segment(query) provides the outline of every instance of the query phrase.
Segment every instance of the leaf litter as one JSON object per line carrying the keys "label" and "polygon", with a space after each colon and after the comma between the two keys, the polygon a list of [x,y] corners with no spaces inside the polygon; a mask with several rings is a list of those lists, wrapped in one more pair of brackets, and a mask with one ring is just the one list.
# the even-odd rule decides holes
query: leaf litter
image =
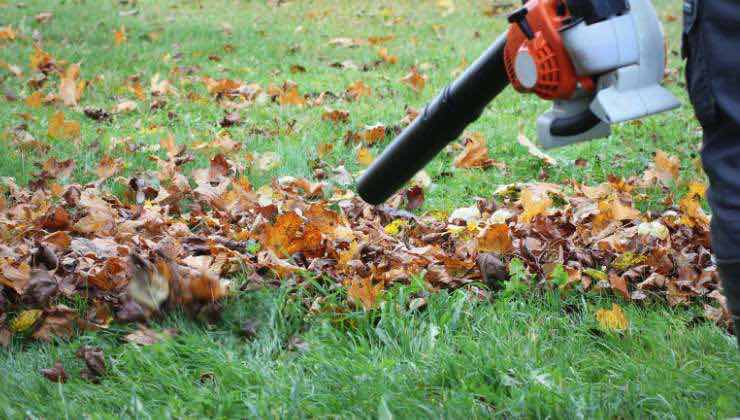
{"label": "leaf litter", "polygon": [[[493,196],[456,209],[450,216],[420,212],[431,178],[401,191],[385,205],[369,206],[352,193],[352,177],[343,166],[334,170],[335,177],[314,182],[304,178],[284,177],[261,186],[251,185],[245,177],[250,170],[267,171],[280,165],[280,155],[270,151],[237,156],[241,145],[225,135],[212,142],[186,149],[169,136],[159,144],[164,157],[150,156],[158,170],[125,179],[119,176],[125,163],[106,154],[94,168],[97,182],[78,184],[70,180],[76,162],[47,159],[27,187],[8,177],[0,179],[0,343],[7,347],[12,336],[45,341],[70,338],[77,332],[109,328],[111,321],[143,323],[123,340],[148,346],[175,334],[171,331],[155,332],[145,326],[146,321],[176,307],[195,317],[218,318],[224,298],[238,291],[285,284],[297,289],[316,275],[347,291],[347,305],[368,311],[380,306],[386,289],[420,277],[430,291],[464,287],[484,296],[480,283],[503,282],[524,272],[530,288],[557,288],[585,293],[611,293],[626,301],[666,300],[671,306],[703,302],[707,318],[727,325],[729,320],[709,246],[709,216],[702,211],[703,184],[692,182],[687,193],[660,212],[642,212],[634,206],[636,189],[657,183],[674,185],[680,174],[680,160],[659,150],[643,177],[624,180],[613,177],[600,185],[534,183],[502,185]],[[266,88],[237,80],[192,76],[224,110],[221,128],[244,124],[239,110],[250,104],[271,101],[286,107],[325,106],[325,101],[360,101],[375,91],[361,79],[350,83],[339,96],[330,92],[301,93],[298,84],[289,80]],[[57,102],[72,110],[80,105],[87,82],[81,78],[81,65],[58,61],[37,44],[28,64],[34,75],[27,83],[33,88],[25,103],[32,109]],[[168,97],[197,101],[205,99],[179,93],[171,82],[155,74],[146,91],[138,75],[126,79],[125,91],[135,99],[120,98],[112,109],[84,108],[85,117],[107,123],[119,115],[137,112],[149,94],[153,106]],[[491,158],[483,136],[468,132],[453,165],[459,169],[508,168]],[[369,147],[383,140],[396,129],[377,122],[347,136],[357,145],[356,158],[364,166],[374,159]],[[81,124],[60,108],[48,119],[47,132],[52,139],[77,141],[81,135]],[[94,382],[106,374],[105,359],[101,349],[82,347],[77,356],[86,363],[85,377]],[[602,329],[623,330],[629,325],[618,305],[596,314]],[[394,38],[389,36],[364,39],[336,38],[329,42],[337,47],[376,46]],[[398,81],[421,93],[429,78],[414,67]],[[520,133],[517,142],[548,166],[559,164]],[[326,107],[321,119],[338,125],[351,119],[347,110]],[[211,150],[209,166],[185,171],[184,166],[194,160],[191,151]],[[17,146],[39,148],[38,143],[22,126],[12,132]],[[64,382],[68,376],[59,362],[42,373],[53,382]],[[58,94],[40,91],[48,75],[59,74]],[[114,31],[114,44],[122,49],[128,38],[124,25]],[[386,65],[398,62],[386,47],[378,47],[377,54]],[[81,314],[62,303],[79,299],[91,310]],[[3,41],[15,42],[15,27],[0,28]],[[411,124],[419,113],[409,107],[400,126]],[[111,194],[111,182],[124,186],[124,194]],[[49,14],[36,18],[45,22],[53,16]],[[320,153],[331,154],[331,143]],[[236,277],[248,279],[236,286]]]}

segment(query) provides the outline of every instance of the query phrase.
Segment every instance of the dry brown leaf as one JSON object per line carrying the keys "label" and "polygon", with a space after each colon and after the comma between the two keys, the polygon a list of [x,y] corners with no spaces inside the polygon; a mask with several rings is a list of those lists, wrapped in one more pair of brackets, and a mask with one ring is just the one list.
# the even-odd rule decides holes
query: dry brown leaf
{"label": "dry brown leaf", "polygon": [[630,295],[627,284],[626,277],[618,275],[615,271],[610,271],[608,277],[611,288],[617,292],[625,299],[630,300]]}
{"label": "dry brown leaf", "polygon": [[53,367],[49,368],[41,369],[42,375],[50,381],[56,383],[65,383],[68,379],[68,375],[60,361],[56,361]]}
{"label": "dry brown leaf", "polygon": [[176,331],[172,329],[166,329],[161,332],[157,332],[145,326],[139,326],[139,328],[135,331],[126,335],[123,339],[128,342],[143,346],[149,346],[176,335]]}
{"label": "dry brown leaf", "polygon": [[336,123],[341,122],[347,122],[349,119],[349,112],[345,110],[335,109],[331,109],[327,108],[325,112],[322,115],[322,120],[327,121],[331,121]]}
{"label": "dry brown leaf", "polygon": [[38,23],[42,24],[47,22],[51,20],[53,16],[54,15],[50,12],[41,12],[34,16],[35,21]]}

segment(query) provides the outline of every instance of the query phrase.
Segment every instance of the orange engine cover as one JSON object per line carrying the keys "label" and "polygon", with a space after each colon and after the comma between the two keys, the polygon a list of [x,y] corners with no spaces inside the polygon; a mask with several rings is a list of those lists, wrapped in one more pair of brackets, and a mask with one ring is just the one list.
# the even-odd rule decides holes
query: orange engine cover
{"label": "orange engine cover", "polygon": [[[564,47],[559,31],[571,17],[561,0],[530,0],[523,6],[527,9],[525,19],[531,31],[530,38],[525,34],[518,24],[512,24],[508,32],[504,55],[506,71],[513,87],[520,92],[532,92],[547,100],[571,98],[580,81],[583,87],[589,90],[593,90],[593,81],[589,78],[579,78],[568,54]],[[521,80],[517,73],[517,58],[531,68],[531,75],[526,76],[528,80]]]}

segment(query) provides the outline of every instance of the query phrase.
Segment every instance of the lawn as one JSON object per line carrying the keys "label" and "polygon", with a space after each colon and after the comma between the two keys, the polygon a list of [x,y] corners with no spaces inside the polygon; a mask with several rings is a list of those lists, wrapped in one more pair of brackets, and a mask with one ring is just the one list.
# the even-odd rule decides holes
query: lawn
{"label": "lawn", "polygon": [[[276,288],[241,290],[250,273],[233,274],[234,289],[224,300],[221,321],[209,322],[175,310],[149,322],[154,331],[177,330],[176,336],[145,347],[121,341],[136,325],[113,322],[108,328],[42,344],[18,335],[0,350],[0,413],[6,418],[393,417],[614,417],[725,418],[740,415],[740,360],[733,336],[703,316],[702,302],[672,307],[660,301],[633,303],[609,293],[562,293],[558,291],[502,294],[478,288],[432,291],[416,278],[387,289],[383,304],[370,311],[347,305],[346,290],[314,277],[298,287],[286,281]],[[114,174],[99,187],[125,198],[128,179],[157,170],[153,156],[165,156],[166,138],[190,147],[194,158],[187,169],[207,167],[215,153],[208,143],[227,135],[241,147],[230,159],[243,163],[245,179],[256,189],[282,176],[317,178],[317,168],[328,173],[340,165],[353,175],[364,167],[355,142],[346,140],[347,134],[378,123],[393,131],[411,106],[417,110],[495,39],[507,22],[491,1],[134,1],[0,1],[0,28],[10,24],[16,39],[0,41],[0,127],[4,152],[0,159],[0,175],[25,186],[38,180],[39,166],[50,158],[75,160],[69,179],[82,184],[97,181],[103,156],[121,160]],[[643,211],[660,210],[686,192],[689,181],[705,182],[697,157],[702,135],[685,95],[680,51],[680,2],[655,0],[667,34],[668,66],[667,85],[685,105],[676,111],[616,127],[611,137],[550,152],[559,164],[549,167],[516,142],[520,126],[534,139],[534,118],[550,105],[532,96],[517,95],[510,88],[492,103],[471,129],[483,134],[492,157],[506,168],[454,170],[455,149],[442,154],[425,169],[432,181],[416,214],[450,213],[480,197],[491,197],[499,185],[535,181],[564,184],[574,180],[591,186],[617,177],[640,177],[660,149],[680,158],[680,171],[670,186],[649,188],[636,195],[635,207]],[[59,62],[80,63],[81,78],[88,82],[77,106],[28,103],[36,89],[28,65],[36,42]],[[290,79],[311,102],[325,92],[323,106],[292,106],[267,99],[240,108],[235,125],[209,92],[204,76],[281,87]],[[98,346],[104,351],[107,370],[97,385],[79,378],[83,363],[74,354],[81,345]],[[622,307],[630,325],[623,332],[603,330],[594,313],[615,303]],[[59,111],[80,125],[80,134],[68,139],[49,136],[49,124]],[[60,360],[71,378],[64,384],[52,383],[39,372]],[[399,82],[413,66],[429,78],[420,93]],[[344,90],[359,80],[371,88],[371,95],[348,101]],[[157,98],[148,93],[152,78],[171,81],[172,92]],[[84,116],[83,109],[117,110],[109,123]],[[323,119],[327,107],[348,111],[347,121],[336,123]],[[392,136],[385,137],[362,152],[377,156]],[[311,307],[317,301],[343,309],[336,314]],[[14,128],[21,126],[35,141],[19,142]],[[88,311],[87,302],[67,302],[80,313]],[[55,75],[40,91],[57,92]],[[425,306],[408,305],[421,297]]]}

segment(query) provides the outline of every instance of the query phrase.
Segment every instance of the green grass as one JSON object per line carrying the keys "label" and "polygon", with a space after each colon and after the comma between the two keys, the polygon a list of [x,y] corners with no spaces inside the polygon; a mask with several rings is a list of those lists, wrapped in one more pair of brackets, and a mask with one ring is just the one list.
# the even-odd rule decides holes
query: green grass
{"label": "green grass", "polygon": [[[611,299],[599,296],[557,298],[551,295],[477,301],[461,291],[432,295],[423,311],[406,310],[404,290],[396,289],[378,313],[318,314],[306,310],[317,296],[343,304],[343,292],[325,290],[242,292],[228,299],[224,322],[209,326],[174,315],[160,322],[162,327],[178,327],[180,336],[145,349],[119,341],[127,326],[46,346],[15,341],[9,350],[0,350],[0,412],[6,417],[301,417],[491,417],[726,417],[740,414],[740,359],[733,339],[709,323],[695,321],[702,308],[668,308],[659,304],[640,307],[621,302],[632,323],[626,335],[599,334],[593,312],[611,306]],[[267,173],[248,168],[246,173],[256,186],[282,175],[310,177],[318,143],[334,143],[334,150],[323,159],[329,168],[344,164],[352,173],[360,169],[352,147],[342,142],[345,132],[378,122],[393,126],[403,117],[405,105],[419,108],[448,82],[463,56],[470,62],[505,28],[505,19],[484,16],[485,1],[455,1],[456,11],[446,16],[435,1],[293,1],[276,8],[261,1],[139,1],[135,3],[27,0],[21,3],[0,0],[0,26],[13,24],[24,36],[0,48],[0,60],[23,67],[26,75],[19,80],[0,68],[0,86],[24,98],[33,91],[25,83],[34,29],[43,36],[43,48],[59,60],[82,63],[82,78],[94,81],[83,95],[82,106],[110,107],[134,96],[123,87],[126,77],[139,75],[145,88],[154,73],[173,81],[180,97],[169,97],[163,109],[151,111],[146,100],[135,113],[117,116],[109,125],[86,119],[80,109],[65,109],[66,116],[82,123],[80,142],[52,140],[46,134],[47,120],[56,110],[54,105],[31,110],[21,101],[1,102],[0,130],[9,130],[23,122],[19,114],[29,112],[28,132],[51,146],[49,156],[76,159],[75,181],[91,182],[98,160],[106,153],[126,160],[125,177],[155,169],[148,155],[165,153],[152,146],[170,131],[181,145],[210,140],[218,133],[223,112],[207,94],[198,77],[231,78],[268,85],[294,79],[302,93],[330,91],[341,94],[349,83],[360,79],[373,88],[373,96],[354,102],[337,101],[326,105],[350,111],[350,122],[341,126],[321,121],[322,108],[299,108],[274,104],[252,105],[241,112],[245,124],[228,130],[243,150],[231,158],[241,161],[247,152],[276,151],[283,163]],[[704,177],[695,165],[701,135],[682,87],[682,64],[678,58],[680,21],[666,22],[670,68],[677,72],[668,85],[686,104],[680,110],[618,127],[610,138],[551,152],[561,164],[546,169],[515,142],[519,122],[534,139],[534,120],[549,104],[506,90],[471,128],[484,134],[494,158],[507,164],[509,171],[458,170],[450,177],[452,154],[443,154],[426,168],[436,184],[421,211],[449,210],[472,203],[472,196],[489,196],[499,184],[535,180],[545,173],[549,181],[603,182],[608,175],[640,176],[658,147],[682,158],[682,180],[671,191],[648,191],[640,206],[651,207],[682,188],[683,181]],[[351,59],[360,66],[378,59],[375,47],[343,48],[328,45],[332,37],[362,38],[392,34],[396,38],[383,45],[400,60],[367,72],[332,68],[329,63]],[[0,176],[12,176],[24,185],[47,156],[19,150],[7,142],[0,157]],[[99,386],[79,380],[80,361],[72,355],[82,343],[105,347],[110,372]],[[38,371],[61,358],[73,379],[61,387],[46,381]],[[430,78],[425,90],[417,95],[398,81],[415,64]],[[108,149],[114,136],[150,146],[134,153]],[[250,342],[239,336],[239,325],[249,319],[259,319],[258,336]],[[680,2],[657,1],[661,16],[680,15]],[[113,30],[125,24],[129,42],[113,47]],[[50,23],[37,24],[32,17],[43,10],[55,13]],[[192,78],[171,73],[177,67],[199,66]],[[209,153],[197,153],[191,168],[206,166]],[[306,342],[307,350],[294,349],[295,336]],[[52,77],[43,90],[56,92],[56,78]],[[295,63],[306,67],[306,73],[290,73]],[[113,179],[105,185],[117,192],[123,188]],[[585,169],[573,163],[578,157],[588,160]],[[234,28],[230,36],[221,29],[224,22]],[[119,11],[138,9],[137,15],[119,15]],[[377,156],[389,139],[372,148]],[[225,53],[222,45],[233,44],[235,52]],[[212,53],[221,56],[221,62],[207,60]],[[191,102],[188,92],[205,98]]]}
{"label": "green grass", "polygon": [[[225,321],[210,328],[173,316],[162,323],[182,330],[179,337],[144,348],[118,341],[119,331],[77,338],[73,343],[50,346],[33,345],[23,351],[19,345],[2,357],[4,392],[0,394],[0,405],[7,417],[79,415],[84,413],[94,417],[138,416],[142,418],[183,417],[383,417],[390,413],[400,418],[485,416],[518,417],[725,417],[738,413],[737,378],[740,361],[731,339],[706,322],[695,323],[693,311],[627,306],[627,315],[633,322],[628,332],[622,335],[600,333],[593,315],[595,308],[610,304],[601,298],[561,298],[550,295],[521,299],[477,302],[463,291],[430,295],[425,309],[408,309],[408,287],[391,290],[385,305],[377,314],[349,313],[340,317],[309,313],[299,300],[313,298],[307,290],[294,297],[285,290],[239,295],[229,304]],[[76,380],[58,387],[35,373],[60,358],[74,377],[82,364],[73,357],[74,349],[82,343],[102,346],[109,358],[109,374],[99,386]],[[250,341],[235,333],[246,319],[258,322],[257,336]],[[298,336],[306,348],[290,346]]]}

